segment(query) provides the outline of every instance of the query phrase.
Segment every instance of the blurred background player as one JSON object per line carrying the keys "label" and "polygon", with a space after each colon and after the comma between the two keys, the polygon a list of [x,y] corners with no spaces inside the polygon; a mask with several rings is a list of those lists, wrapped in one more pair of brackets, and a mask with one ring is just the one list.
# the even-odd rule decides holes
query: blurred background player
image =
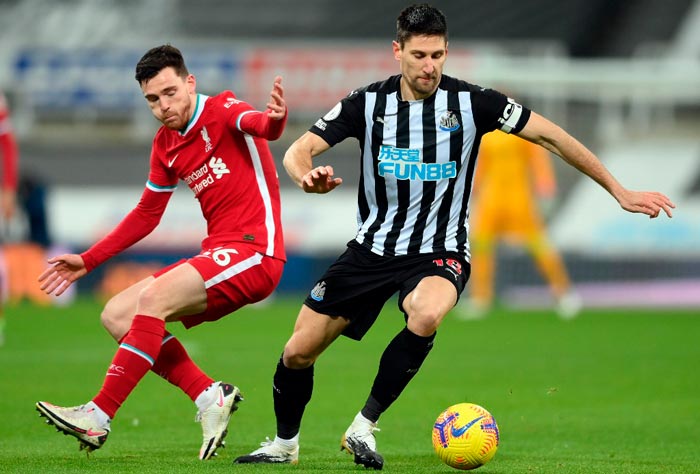
{"label": "blurred background player", "polygon": [[[2,184],[0,190],[0,210],[4,235],[9,222],[15,214],[17,189],[18,148],[13,129],[10,121],[9,110],[4,94],[0,90],[0,154],[2,158]],[[3,308],[6,297],[5,293],[7,272],[3,270],[0,274],[0,347],[4,344],[5,321]]]}
{"label": "blurred background player", "polygon": [[497,131],[485,135],[481,143],[477,165],[470,223],[472,276],[469,287],[470,298],[457,307],[458,318],[474,318],[482,316],[490,310],[494,302],[495,294],[496,251],[500,241],[524,247],[531,256],[550,289],[559,315],[566,319],[575,317],[581,307],[581,300],[572,289],[570,279],[561,256],[548,237],[546,229],[544,211],[552,202],[556,193],[556,179],[550,155],[544,148],[513,135]]}

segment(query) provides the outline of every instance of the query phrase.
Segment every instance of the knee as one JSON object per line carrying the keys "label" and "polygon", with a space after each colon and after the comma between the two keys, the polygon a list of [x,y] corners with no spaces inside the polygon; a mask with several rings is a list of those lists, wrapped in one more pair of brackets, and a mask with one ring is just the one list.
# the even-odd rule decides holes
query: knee
{"label": "knee", "polygon": [[409,315],[407,326],[414,334],[425,337],[432,335],[436,332],[444,316],[441,312],[436,309],[430,308],[426,308],[414,312],[413,314]]}
{"label": "knee", "polygon": [[286,367],[290,369],[303,369],[313,365],[316,359],[316,356],[300,349],[291,341],[287,343],[284,349],[283,356],[283,362]]}
{"label": "knee", "polygon": [[127,313],[121,309],[119,305],[115,302],[114,298],[109,300],[103,309],[100,318],[102,324],[108,332],[112,335],[115,340],[119,340],[127,333],[131,323],[132,315]]}
{"label": "knee", "polygon": [[137,309],[140,314],[144,314],[152,316],[156,316],[164,318],[170,315],[172,309],[168,307],[162,296],[162,290],[158,288],[155,284],[151,283],[143,288],[138,294],[137,303]]}

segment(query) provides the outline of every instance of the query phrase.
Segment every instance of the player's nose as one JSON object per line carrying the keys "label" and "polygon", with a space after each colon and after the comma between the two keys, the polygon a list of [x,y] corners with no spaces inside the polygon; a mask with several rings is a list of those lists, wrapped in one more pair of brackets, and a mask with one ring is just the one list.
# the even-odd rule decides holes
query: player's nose
{"label": "player's nose", "polygon": [[159,100],[161,111],[166,112],[170,109],[171,105],[171,101],[168,97],[164,97]]}

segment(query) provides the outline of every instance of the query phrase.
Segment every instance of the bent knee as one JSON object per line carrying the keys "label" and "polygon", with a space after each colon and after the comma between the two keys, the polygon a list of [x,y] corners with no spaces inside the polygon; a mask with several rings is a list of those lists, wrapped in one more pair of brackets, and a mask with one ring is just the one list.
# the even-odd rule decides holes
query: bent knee
{"label": "bent knee", "polygon": [[173,297],[167,297],[164,293],[163,289],[157,285],[153,284],[149,284],[140,291],[137,298],[137,309],[139,314],[143,314],[164,319],[176,313],[180,308],[176,302],[177,298]]}
{"label": "bent knee", "polygon": [[420,336],[426,337],[435,333],[444,317],[444,315],[437,311],[423,311],[421,312],[410,316],[407,324],[409,329],[414,333]]}
{"label": "bent knee", "polygon": [[133,318],[133,314],[121,305],[114,301],[114,297],[106,304],[100,316],[101,323],[110,334],[117,340],[124,336],[129,329]]}
{"label": "bent knee", "polygon": [[286,367],[292,369],[303,369],[312,365],[318,356],[296,348],[288,343],[285,347],[283,355],[283,362]]}

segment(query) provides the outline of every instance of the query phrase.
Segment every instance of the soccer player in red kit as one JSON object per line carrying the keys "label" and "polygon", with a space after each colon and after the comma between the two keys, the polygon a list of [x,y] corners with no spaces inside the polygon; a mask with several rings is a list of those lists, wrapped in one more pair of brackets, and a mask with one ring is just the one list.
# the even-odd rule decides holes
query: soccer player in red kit
{"label": "soccer player in red kit", "polygon": [[[11,219],[15,211],[16,203],[17,177],[18,149],[13,129],[10,120],[9,111],[4,94],[0,91],[0,155],[2,158],[2,181],[0,187],[0,206],[1,218],[6,222]],[[4,328],[5,322],[2,307],[0,302],[0,346],[4,345]]]}
{"label": "soccer player in red kit", "polygon": [[188,328],[206,321],[214,321],[244,306],[269,296],[279,282],[285,260],[280,211],[279,185],[276,169],[267,141],[280,138],[286,122],[287,112],[280,77],[275,78],[266,112],[257,111],[228,91],[212,97],[197,93],[195,77],[187,71],[181,52],[170,44],[150,49],[137,64],[135,76],[154,115],[162,124],[153,141],[148,181],[138,204],[113,231],[82,254],[59,255],[49,260],[50,266],[39,278],[44,292],[60,295],[68,286],[103,262],[147,236],[158,224],[178,181],[185,181],[198,201],[207,223],[207,237],[203,240],[201,253],[172,265],[122,291],[107,303],[101,316],[102,323],[119,344],[99,393],[84,405],[64,408],[43,401],[36,404],[38,411],[60,430],[77,438],[83,448],[90,450],[101,448],[110,432],[110,421],[137,383],[150,370],[182,389],[196,404],[203,431],[203,442],[199,455],[202,460],[211,458],[227,433],[229,419],[241,398],[239,389],[232,384],[214,381],[193,362],[179,341],[166,331],[165,322],[179,321]]}

